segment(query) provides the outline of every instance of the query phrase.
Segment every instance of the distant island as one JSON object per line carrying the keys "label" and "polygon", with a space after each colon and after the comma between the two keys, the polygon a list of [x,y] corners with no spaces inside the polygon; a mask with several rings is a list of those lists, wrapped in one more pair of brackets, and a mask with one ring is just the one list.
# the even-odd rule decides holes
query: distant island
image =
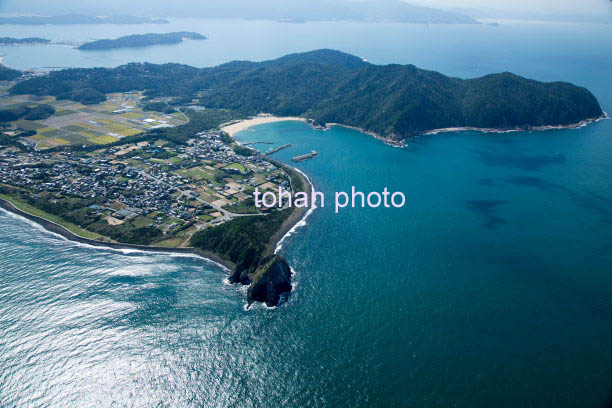
{"label": "distant island", "polygon": [[20,39],[9,37],[0,37],[0,45],[11,45],[34,44],[47,44],[52,41],[42,38],[35,37],[25,38]]}
{"label": "distant island", "polygon": [[130,35],[121,37],[116,39],[104,39],[86,43],[77,48],[81,50],[102,50],[118,48],[137,47],[144,47],[158,45],[176,44],[181,43],[184,39],[203,40],[207,39],[205,36],[194,32],[170,32],[172,33],[159,34],[155,33]]}
{"label": "distant island", "polygon": [[60,25],[83,24],[168,24],[170,21],[163,19],[156,19],[126,15],[118,15],[106,17],[101,17],[78,14],[65,14],[67,15],[49,16],[27,16],[5,17],[0,17],[0,24],[29,25]]}
{"label": "distant island", "polygon": [[398,142],[406,138],[442,129],[472,128],[502,130],[525,129],[554,126],[569,126],[601,117],[603,112],[597,100],[587,89],[564,82],[547,83],[526,79],[508,72],[465,80],[418,68],[412,65],[373,65],[356,56],[332,50],[319,50],[289,55],[272,61],[256,62],[237,61],[210,68],[201,69],[179,64],[130,64],[114,68],[76,69],[53,71],[47,75],[20,82],[9,91],[14,94],[51,95],[84,103],[97,103],[105,98],[104,93],[143,90],[149,97],[170,96],[197,98],[209,108],[228,108],[247,116],[264,112],[285,116],[299,116],[311,119],[317,125],[339,124],[360,128],[390,142]]}

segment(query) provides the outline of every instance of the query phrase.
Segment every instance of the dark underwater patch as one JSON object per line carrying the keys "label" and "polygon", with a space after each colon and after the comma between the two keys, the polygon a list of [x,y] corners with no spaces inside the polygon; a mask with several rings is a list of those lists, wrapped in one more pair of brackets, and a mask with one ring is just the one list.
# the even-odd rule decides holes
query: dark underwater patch
{"label": "dark underwater patch", "polygon": [[478,157],[481,162],[488,166],[497,167],[502,167],[514,169],[519,169],[527,171],[539,171],[544,167],[554,165],[564,165],[566,162],[566,158],[563,154],[543,155],[527,155],[519,154],[497,153],[488,152],[480,150],[474,150],[474,152]]}
{"label": "dark underwater patch", "polygon": [[483,218],[483,227],[487,229],[494,229],[507,222],[505,220],[498,216],[497,212],[499,206],[507,203],[506,201],[500,200],[471,200],[467,202],[467,207],[473,212],[482,218]]}
{"label": "dark underwater patch", "polygon": [[527,176],[517,176],[515,177],[510,177],[507,181],[511,184],[519,186],[530,187],[536,188],[545,191],[569,191],[567,188],[559,184],[553,183],[540,178]]}
{"label": "dark underwater patch", "polygon": [[482,186],[492,186],[496,185],[496,181],[490,178],[482,178],[478,180],[478,184]]}
{"label": "dark underwater patch", "polygon": [[590,211],[602,217],[603,221],[612,226],[612,200],[595,193],[587,191],[583,193],[576,193],[574,192],[570,193],[573,200],[580,205]]}

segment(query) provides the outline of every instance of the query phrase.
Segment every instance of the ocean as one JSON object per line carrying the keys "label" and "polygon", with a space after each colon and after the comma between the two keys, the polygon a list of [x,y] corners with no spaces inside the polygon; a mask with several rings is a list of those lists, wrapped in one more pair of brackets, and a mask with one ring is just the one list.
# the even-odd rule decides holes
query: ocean
{"label": "ocean", "polygon": [[[257,305],[246,311],[245,289],[226,284],[226,270],[201,258],[97,249],[69,242],[3,211],[0,217],[0,406],[266,407],[285,406],[530,407],[608,407],[612,402],[612,160],[612,121],[604,120],[580,129],[490,134],[471,132],[446,133],[409,140],[406,148],[394,148],[358,131],[338,127],[322,132],[298,121],[264,124],[236,134],[239,141],[272,141],[261,150],[291,142],[292,146],[274,155],[288,164],[293,156],[317,150],[317,158],[296,164],[329,199],[284,243],[280,251],[293,267],[295,288],[286,302],[272,309]],[[91,57],[63,45],[2,47],[7,65],[26,67],[115,65],[131,61],[178,62],[204,67],[236,59],[260,60],[317,48],[335,48],[364,57],[374,63],[407,63],[465,78],[506,71],[545,81],[565,80],[588,87],[608,112],[612,108],[611,25],[502,22],[500,26],[436,26],[337,22],[296,24],[257,21],[181,20],[164,27],[135,26],[118,28],[130,32],[194,30],[211,37],[203,43],[188,42],[178,46],[104,52]],[[401,191],[407,196],[404,208],[345,208],[336,214],[331,200],[335,191],[350,191],[352,186],[361,191]],[[104,37],[107,27],[6,27],[4,35],[73,40]]]}

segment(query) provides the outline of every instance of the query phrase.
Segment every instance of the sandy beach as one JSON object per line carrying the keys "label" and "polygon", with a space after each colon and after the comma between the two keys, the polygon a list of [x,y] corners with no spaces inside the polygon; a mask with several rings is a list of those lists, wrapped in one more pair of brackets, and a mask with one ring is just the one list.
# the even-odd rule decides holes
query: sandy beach
{"label": "sandy beach", "polygon": [[[223,126],[221,129],[233,137],[237,133],[256,125],[284,121],[297,121],[308,122],[307,119],[300,117],[279,117],[268,114],[263,114],[252,118]],[[401,147],[405,146],[403,142],[383,137],[373,132],[357,127],[336,123],[328,123],[324,128],[320,127],[314,127],[323,130],[329,129],[333,126],[339,126],[357,130],[367,134],[387,144],[397,147]]]}
{"label": "sandy beach", "polygon": [[284,121],[301,121],[306,122],[306,118],[296,117],[279,117],[271,115],[262,115],[249,119],[245,120],[222,127],[221,129],[227,133],[231,136],[233,136],[238,132],[245,130],[252,126],[269,123]]}

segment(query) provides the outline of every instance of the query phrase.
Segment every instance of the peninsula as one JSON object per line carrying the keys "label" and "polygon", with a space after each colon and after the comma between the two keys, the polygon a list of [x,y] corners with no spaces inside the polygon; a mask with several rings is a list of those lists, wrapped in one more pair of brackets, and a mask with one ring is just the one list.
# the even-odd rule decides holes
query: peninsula
{"label": "peninsula", "polygon": [[36,44],[47,44],[51,42],[50,40],[42,38],[34,37],[18,39],[19,38],[5,37],[0,37],[0,45],[21,45],[25,44],[29,45]]}
{"label": "peninsula", "polygon": [[46,120],[55,113],[51,106],[41,106],[0,111],[4,129],[0,138],[0,207],[24,216],[69,239],[93,245],[132,249],[195,253],[216,261],[231,270],[230,282],[248,285],[248,303],[259,301],[271,306],[276,306],[282,294],[291,290],[291,271],[285,259],[275,253],[276,244],[305,214],[306,210],[288,207],[257,209],[251,193],[257,188],[263,191],[276,191],[280,188],[293,194],[300,192],[310,193],[312,188],[307,179],[294,169],[238,144],[219,128],[223,122],[242,117],[226,111],[185,111],[190,122],[174,127],[159,127],[103,145],[101,141],[88,144],[59,145],[54,148],[36,150],[19,141],[36,137],[36,131],[24,131],[18,127]]}
{"label": "peninsula", "polygon": [[[234,62],[203,69],[177,64],[133,63],[115,68],[69,69],[23,79],[15,78],[12,86],[0,96],[2,135],[0,139],[0,195],[3,207],[47,224],[69,238],[102,245],[135,247],[147,250],[191,251],[214,259],[231,269],[230,282],[249,284],[248,301],[277,305],[282,293],[291,289],[291,271],[285,259],[275,253],[276,244],[306,213],[305,209],[287,208],[259,209],[254,206],[252,191],[277,191],[280,186],[292,194],[313,192],[308,179],[296,170],[238,143],[229,135],[254,124],[276,121],[281,117],[308,121],[315,126],[341,125],[359,128],[392,143],[441,129],[472,128],[494,130],[528,129],[571,125],[600,118],[604,114],[594,96],[584,88],[563,82],[544,83],[505,73],[464,80],[406,65],[375,65],[351,55],[331,50],[319,50],[262,62]],[[296,160],[314,157],[315,151]]]}
{"label": "peninsula", "polygon": [[172,33],[159,34],[155,33],[130,35],[117,38],[118,39],[104,39],[85,43],[78,47],[79,50],[102,50],[118,48],[123,48],[146,47],[156,45],[180,44],[184,39],[203,40],[208,39],[204,36],[194,32],[170,32]]}
{"label": "peninsula", "polygon": [[597,100],[587,89],[564,82],[546,83],[528,79],[507,72],[466,80],[446,76],[437,72],[423,70],[411,65],[375,65],[355,56],[332,50],[319,50],[289,55],[271,61],[257,62],[236,61],[210,68],[201,69],[179,64],[129,64],[115,68],[75,69],[50,72],[47,76],[22,81],[10,89],[13,94],[53,95],[75,100],[85,94],[143,90],[149,97],[170,97],[179,96],[198,100],[208,108],[229,108],[246,116],[266,112],[279,116],[294,116],[312,119],[315,125],[323,126],[334,123],[355,127],[378,135],[385,140],[398,141],[439,129],[474,128],[505,130],[526,129],[553,126],[570,126],[602,117],[603,112]]}

